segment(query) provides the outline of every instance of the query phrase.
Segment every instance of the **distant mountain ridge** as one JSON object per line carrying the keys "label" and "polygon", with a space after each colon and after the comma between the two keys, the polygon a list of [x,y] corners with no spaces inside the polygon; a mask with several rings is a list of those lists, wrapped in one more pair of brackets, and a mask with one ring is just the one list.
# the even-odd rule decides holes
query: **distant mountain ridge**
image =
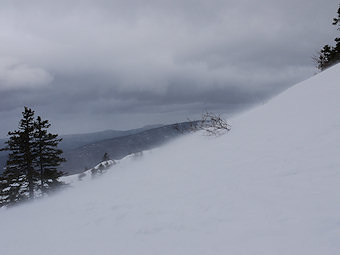
{"label": "distant mountain ridge", "polygon": [[192,126],[192,122],[185,122],[183,123],[173,124],[150,129],[136,133],[96,142],[84,145],[75,149],[65,152],[64,157],[68,160],[61,165],[61,170],[70,174],[83,172],[86,168],[90,168],[101,162],[104,154],[108,153],[111,159],[118,160],[128,155],[151,149],[156,147],[187,132]]}
{"label": "distant mountain ridge", "polygon": [[122,131],[120,130],[107,130],[96,132],[80,134],[74,134],[62,135],[63,140],[59,145],[62,150],[66,151],[80,147],[84,145],[100,141],[114,138],[129,135],[138,133],[147,130],[160,127],[164,125],[159,124],[157,125],[151,125],[145,126],[141,128]]}

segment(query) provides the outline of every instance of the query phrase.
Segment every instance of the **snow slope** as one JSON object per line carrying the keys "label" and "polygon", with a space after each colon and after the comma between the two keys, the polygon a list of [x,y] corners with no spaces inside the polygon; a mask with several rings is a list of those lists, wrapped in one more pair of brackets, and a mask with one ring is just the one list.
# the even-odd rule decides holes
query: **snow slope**
{"label": "snow slope", "polygon": [[50,198],[0,212],[0,254],[12,255],[21,254],[119,254],[196,255],[200,254],[285,255],[336,255],[340,254],[340,131],[340,64],[293,87],[267,103],[232,120],[232,132],[218,138],[209,138],[199,134],[187,136],[151,152],[136,160],[123,160],[99,178],[77,183],[75,187],[64,191]]}

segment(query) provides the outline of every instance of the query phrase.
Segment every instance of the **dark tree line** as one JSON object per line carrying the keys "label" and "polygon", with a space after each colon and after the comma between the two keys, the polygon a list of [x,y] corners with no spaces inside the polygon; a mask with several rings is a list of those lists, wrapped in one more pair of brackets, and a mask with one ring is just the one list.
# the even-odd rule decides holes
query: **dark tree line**
{"label": "dark tree line", "polygon": [[[318,55],[318,56],[313,58],[316,65],[318,69],[322,71],[326,69],[331,66],[336,65],[334,64],[340,63],[340,38],[335,38],[335,46],[329,45],[325,45],[320,51]],[[333,19],[332,25],[337,26],[339,27],[336,29],[340,31],[340,4],[337,12],[338,16],[337,17]]]}
{"label": "dark tree line", "polygon": [[1,149],[9,152],[8,158],[4,172],[0,177],[0,207],[3,206],[13,205],[17,203],[43,195],[63,185],[58,178],[64,174],[56,169],[65,160],[62,156],[62,150],[58,149],[58,144],[62,139],[56,134],[52,134],[47,131],[50,126],[48,120],[42,120],[40,116],[35,119],[33,110],[27,107],[25,107],[17,130],[8,133],[9,138],[6,143],[6,147]]}

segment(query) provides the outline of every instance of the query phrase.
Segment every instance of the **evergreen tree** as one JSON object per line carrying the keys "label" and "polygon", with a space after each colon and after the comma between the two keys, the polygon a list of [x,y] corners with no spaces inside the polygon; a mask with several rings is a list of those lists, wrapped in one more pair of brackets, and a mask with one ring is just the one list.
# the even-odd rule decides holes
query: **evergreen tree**
{"label": "evergreen tree", "polygon": [[7,146],[1,150],[10,150],[5,170],[2,176],[2,185],[1,193],[2,203],[7,204],[13,204],[28,198],[30,199],[34,198],[34,193],[36,185],[37,175],[34,169],[34,160],[35,156],[34,151],[34,112],[29,108],[25,107],[24,112],[22,112],[23,118],[20,120],[18,130],[7,133],[10,137],[8,141],[6,142]]}
{"label": "evergreen tree", "polygon": [[319,54],[319,56],[316,60],[317,66],[318,69],[322,71],[340,62],[340,38],[337,38],[335,39],[336,45],[337,46],[333,47],[329,45],[325,45],[322,49]]}
{"label": "evergreen tree", "polygon": [[42,194],[63,184],[57,179],[63,175],[62,172],[57,170],[57,167],[66,160],[61,156],[63,151],[57,147],[62,138],[58,138],[58,134],[54,134],[48,133],[47,129],[50,127],[48,120],[42,120],[40,116],[38,116],[35,123],[35,130],[34,134],[35,142],[35,153],[37,156],[35,161],[35,165],[39,174],[40,187]]}
{"label": "evergreen tree", "polygon": [[9,137],[6,147],[0,150],[5,150],[10,151],[4,173],[0,178],[0,207],[6,205],[12,205],[27,199],[34,199],[36,191],[40,189],[42,194],[62,184],[58,179],[63,173],[58,171],[57,168],[65,159],[61,157],[62,151],[56,147],[61,140],[57,134],[48,133],[47,130],[50,126],[47,120],[42,120],[40,116],[34,122],[34,111],[25,106],[22,119],[20,120],[18,130],[8,133]]}
{"label": "evergreen tree", "polygon": [[[324,46],[319,53],[319,56],[313,58],[315,63],[316,63],[317,68],[322,71],[338,63],[340,63],[340,38],[335,38],[335,46],[327,45]],[[337,12],[339,17],[334,18],[332,24],[336,26],[337,25],[339,26],[337,30],[340,30],[340,4]]]}
{"label": "evergreen tree", "polygon": [[[12,132],[14,133],[9,132],[10,135],[19,132],[21,152],[22,157],[19,156],[13,157],[20,161],[23,165],[24,172],[26,176],[28,184],[29,198],[32,199],[34,198],[34,192],[36,184],[37,176],[33,166],[35,157],[34,152],[34,111],[27,107],[24,107],[23,117],[20,122],[19,127],[19,131]],[[14,163],[9,161],[7,165],[10,163]]]}

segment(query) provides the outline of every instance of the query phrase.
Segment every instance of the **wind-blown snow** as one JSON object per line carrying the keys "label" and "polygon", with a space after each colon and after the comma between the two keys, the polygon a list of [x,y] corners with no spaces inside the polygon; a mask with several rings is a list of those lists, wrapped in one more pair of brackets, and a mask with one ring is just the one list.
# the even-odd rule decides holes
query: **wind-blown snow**
{"label": "wind-blown snow", "polygon": [[138,254],[185,255],[210,254],[307,255],[338,255],[340,251],[340,112],[340,64],[293,87],[268,103],[232,120],[232,131],[220,138],[211,138],[198,134],[188,136],[144,155],[139,160],[122,160],[103,175],[90,181],[78,182],[75,186],[51,197],[12,209],[0,211],[0,254],[12,255],[21,254]]}

